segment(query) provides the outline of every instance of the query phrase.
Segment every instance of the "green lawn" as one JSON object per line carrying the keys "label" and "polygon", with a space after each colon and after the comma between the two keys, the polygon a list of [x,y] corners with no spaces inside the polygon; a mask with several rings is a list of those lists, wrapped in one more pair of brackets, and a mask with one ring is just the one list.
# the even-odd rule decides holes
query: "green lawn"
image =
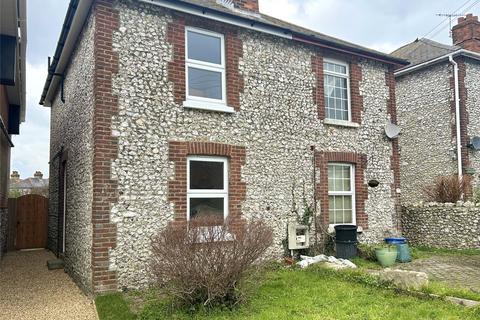
{"label": "green lawn", "polygon": [[412,248],[412,257],[415,259],[423,258],[427,258],[434,255],[456,255],[475,256],[480,255],[480,249],[452,249],[436,248],[417,246]]}
{"label": "green lawn", "polygon": [[[131,298],[117,294],[98,297],[96,303],[101,320],[110,319],[214,319],[266,319],[417,319],[480,319],[480,309],[467,309],[438,299],[420,298],[399,293],[387,288],[372,277],[363,275],[356,272],[335,272],[315,266],[304,270],[282,268],[268,273],[263,284],[251,298],[250,302],[232,310],[224,308],[220,309],[188,311],[174,307],[166,300],[151,299],[141,308],[131,306]],[[127,305],[138,311],[136,316],[127,309]]]}

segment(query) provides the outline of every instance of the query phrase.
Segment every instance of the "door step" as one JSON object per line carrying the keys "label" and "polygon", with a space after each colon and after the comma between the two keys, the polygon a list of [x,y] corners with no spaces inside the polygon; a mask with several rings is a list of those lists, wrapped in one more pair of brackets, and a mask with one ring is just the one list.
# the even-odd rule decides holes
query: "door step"
{"label": "door step", "polygon": [[49,270],[63,269],[64,267],[64,263],[63,259],[52,259],[47,261],[47,266]]}

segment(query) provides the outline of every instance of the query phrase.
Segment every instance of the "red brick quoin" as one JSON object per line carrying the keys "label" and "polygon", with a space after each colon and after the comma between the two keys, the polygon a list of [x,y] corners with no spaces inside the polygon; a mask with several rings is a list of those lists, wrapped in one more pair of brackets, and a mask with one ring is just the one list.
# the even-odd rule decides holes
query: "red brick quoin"
{"label": "red brick quoin", "polygon": [[[336,57],[349,63],[350,81],[351,116],[352,118],[352,122],[361,124],[361,120],[363,108],[363,100],[359,90],[359,85],[362,80],[362,70],[358,62],[358,58],[354,56],[350,56],[339,54],[335,54]],[[323,121],[326,117],[324,97],[324,85],[323,60],[325,55],[323,51],[318,51],[311,59],[312,70],[316,78],[316,86],[313,91],[313,95],[314,101],[317,106],[318,114],[318,118]]]}
{"label": "red brick quoin", "polygon": [[175,102],[181,104],[186,99],[185,50],[185,26],[195,27],[204,29],[223,34],[225,38],[226,80],[227,102],[228,106],[233,107],[236,111],[240,111],[240,93],[243,92],[244,84],[243,77],[239,72],[239,61],[243,54],[243,45],[238,36],[238,28],[217,22],[206,21],[195,17],[174,12],[172,12],[173,20],[168,26],[167,33],[167,40],[173,47],[173,60],[169,63],[168,70],[168,78],[174,85],[174,94]]}
{"label": "red brick quoin", "polygon": [[210,142],[189,142],[169,141],[169,160],[175,163],[175,179],[168,182],[168,200],[174,203],[175,207],[174,212],[174,224],[180,226],[186,225],[187,219],[187,156],[192,155],[223,156],[229,158],[229,175],[228,179],[229,183],[229,221],[231,225],[239,224],[242,222],[241,215],[241,206],[246,196],[246,184],[241,179],[241,167],[245,164],[246,152],[244,147]]}
{"label": "red brick quoin", "polygon": [[116,247],[116,226],[110,220],[110,205],[117,201],[117,182],[111,178],[111,162],[117,157],[118,149],[117,139],[111,133],[112,117],[118,114],[118,99],[112,92],[112,78],[118,69],[118,56],[112,49],[113,33],[119,28],[119,19],[118,12],[113,7],[113,0],[97,0],[92,8],[95,19],[94,44],[94,60],[95,64],[94,85],[94,107],[93,130],[94,145],[93,168],[92,234],[93,239],[92,258],[92,288],[94,293],[117,290],[117,281],[116,272],[109,269],[109,249]]}
{"label": "red brick quoin", "polygon": [[[395,85],[394,68],[391,66],[385,74],[386,79],[386,83],[389,90],[389,97],[387,101],[387,109],[390,119],[393,124],[397,124],[396,98],[395,93]],[[394,182],[392,186],[392,196],[398,199],[399,194],[396,191],[396,189],[400,188],[400,159],[398,139],[396,138],[391,141],[392,143],[391,170],[393,170],[394,178]]]}
{"label": "red brick quoin", "polygon": [[361,154],[346,152],[329,152],[317,151],[315,154],[315,163],[320,175],[320,180],[316,187],[316,196],[321,204],[321,222],[324,226],[329,224],[329,210],[328,187],[328,163],[331,162],[347,163],[355,165],[355,195],[356,221],[357,225],[361,226],[364,230],[368,229],[368,217],[365,211],[365,202],[368,197],[368,193],[367,184],[364,183],[364,172],[367,166],[367,159],[365,155]]}

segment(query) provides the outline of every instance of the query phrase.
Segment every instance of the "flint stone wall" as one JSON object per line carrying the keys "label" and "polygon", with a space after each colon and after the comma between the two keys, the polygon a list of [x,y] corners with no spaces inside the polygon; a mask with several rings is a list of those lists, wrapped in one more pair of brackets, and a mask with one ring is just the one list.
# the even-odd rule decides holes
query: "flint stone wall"
{"label": "flint stone wall", "polygon": [[434,203],[420,204],[404,207],[402,216],[403,234],[408,240],[410,244],[417,245],[440,248],[463,249],[480,249],[480,204],[475,204],[471,202],[454,204],[444,204]]}
{"label": "flint stone wall", "polygon": [[58,221],[59,173],[60,159],[58,155],[62,147],[68,155],[67,163],[66,208],[66,247],[64,257],[66,270],[84,291],[91,292],[92,276],[91,270],[92,240],[92,196],[93,192],[92,181],[93,145],[92,125],[93,117],[93,77],[94,73],[93,44],[94,19],[90,17],[81,34],[76,48],[72,55],[70,64],[65,73],[64,92],[65,104],[61,100],[59,89],[51,106],[50,160],[49,199],[48,248],[57,253],[58,243]]}
{"label": "flint stone wall", "polygon": [[174,178],[174,164],[168,161],[168,141],[208,141],[246,147],[246,162],[241,171],[242,180],[246,183],[247,194],[241,208],[243,217],[259,217],[268,222],[274,230],[274,242],[269,254],[279,257],[285,252],[281,242],[286,238],[287,223],[296,219],[292,212],[292,185],[296,183],[295,194],[297,204],[302,202],[303,185],[308,202],[313,202],[313,155],[309,146],[315,145],[318,151],[358,152],[367,156],[365,183],[373,178],[381,182],[378,188],[368,188],[368,198],[365,204],[369,227],[360,237],[363,242],[376,242],[383,238],[384,230],[394,227],[395,195],[393,190],[392,143],[384,136],[384,127],[390,116],[387,111],[388,88],[386,84],[386,66],[369,60],[360,60],[362,75],[360,93],[363,99],[362,123],[358,129],[325,125],[318,117],[317,107],[314,102],[315,75],[312,71],[311,58],[315,53],[314,48],[276,37],[240,29],[238,35],[243,44],[243,56],[240,60],[239,70],[244,79],[244,89],[240,96],[240,112],[228,114],[188,109],[175,102],[173,84],[168,78],[168,64],[173,58],[173,48],[167,40],[167,25],[173,18],[168,10],[131,1],[120,1],[117,6],[120,18],[120,28],[114,35],[114,49],[119,55],[119,71],[113,82],[114,93],[118,95],[119,115],[113,122],[112,134],[118,137],[118,157],[112,164],[112,177],[118,181],[118,202],[111,208],[111,218],[117,228],[117,245],[110,253],[110,269],[117,271],[118,287],[141,287],[149,284],[148,267],[151,251],[151,238],[173,219],[173,203],[168,201],[168,181]]}

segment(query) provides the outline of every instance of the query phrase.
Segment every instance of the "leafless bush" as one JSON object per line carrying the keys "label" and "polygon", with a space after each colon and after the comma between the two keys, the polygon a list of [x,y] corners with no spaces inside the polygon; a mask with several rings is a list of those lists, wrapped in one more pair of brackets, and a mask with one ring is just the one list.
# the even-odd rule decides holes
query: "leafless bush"
{"label": "leafless bush", "polygon": [[466,194],[470,185],[471,180],[470,176],[464,176],[460,178],[456,175],[452,175],[450,176],[444,176],[438,177],[435,181],[432,186],[425,188],[425,193],[427,196],[428,200],[441,203],[448,203],[446,202],[454,203],[460,200],[462,200],[462,196]]}
{"label": "leafless bush", "polygon": [[191,221],[188,228],[169,226],[156,237],[152,243],[153,249],[152,272],[158,283],[167,293],[185,303],[192,304],[202,303],[206,305],[219,303],[226,304],[236,304],[242,296],[238,285],[245,279],[253,263],[265,252],[272,242],[272,231],[265,223],[259,220],[251,220],[240,226],[236,226],[233,230],[227,223],[219,225],[218,220],[211,217],[203,217]]}

